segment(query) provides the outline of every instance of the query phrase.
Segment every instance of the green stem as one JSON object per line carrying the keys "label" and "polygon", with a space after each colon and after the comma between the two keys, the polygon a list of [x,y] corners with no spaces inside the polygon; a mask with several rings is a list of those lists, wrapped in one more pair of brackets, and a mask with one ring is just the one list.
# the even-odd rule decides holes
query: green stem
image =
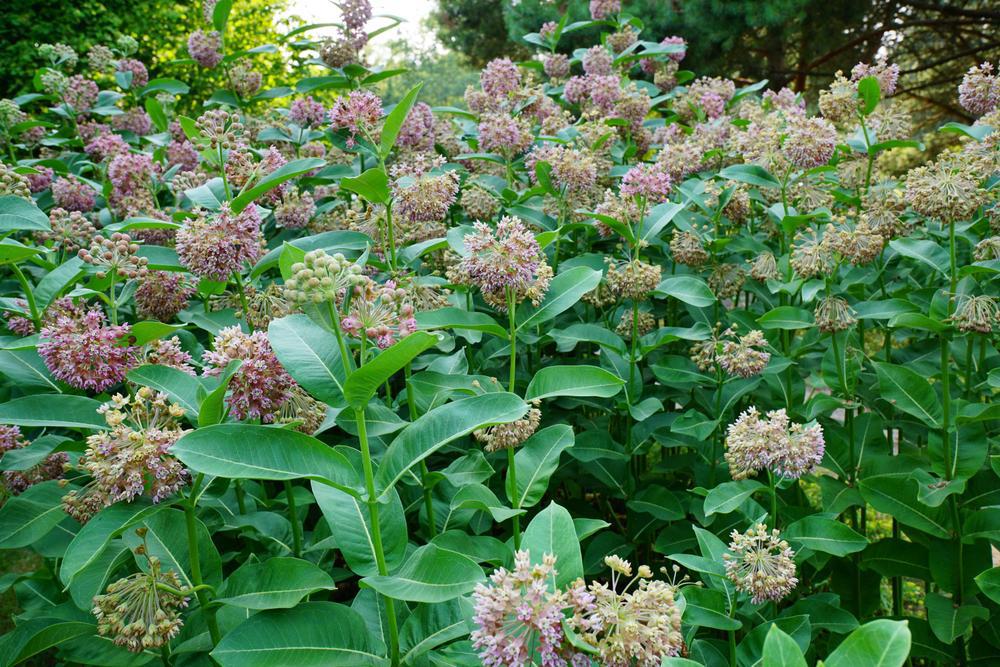
{"label": "green stem", "polygon": [[[509,286],[506,291],[510,338],[510,351],[508,391],[514,393],[516,381],[516,356],[517,334],[514,292]],[[517,505],[515,501],[517,488],[516,479],[515,452],[513,446],[507,449],[508,455],[508,478],[511,491],[511,497],[512,505]],[[520,548],[521,536],[519,515],[514,515],[512,519],[512,526],[513,540],[515,551]],[[519,509],[515,506],[514,509]]]}
{"label": "green stem", "polygon": [[284,486],[289,516],[292,525],[293,547],[293,554],[297,557],[301,557],[303,540],[302,535],[302,526],[298,514],[291,481],[285,479]]}
{"label": "green stem", "polygon": [[204,475],[200,473],[191,487],[191,491],[184,506],[191,576],[194,590],[206,622],[213,647],[219,643],[221,635],[216,617],[215,610],[211,608],[202,575],[197,530],[196,503],[197,491],[203,481]]}
{"label": "green stem", "polygon": [[392,272],[395,272],[397,267],[397,252],[395,243],[394,228],[392,217],[391,202],[386,204],[386,220],[389,251],[390,265]]}
{"label": "green stem", "polygon": [[773,472],[768,469],[768,479],[770,499],[770,520],[772,529],[776,529],[778,526],[776,485]]}
{"label": "green stem", "polygon": [[221,143],[218,148],[218,153],[220,172],[221,178],[224,186],[224,190],[227,200],[232,200],[232,193],[226,176],[223,149]]}
{"label": "green stem", "polygon": [[11,267],[20,284],[29,308],[30,315],[36,331],[40,331],[41,327],[41,319],[34,293],[30,283],[20,268],[16,263],[11,263]]}
{"label": "green stem", "polygon": [[973,361],[974,338],[971,334],[966,336],[965,378],[965,398],[968,402],[972,399],[973,381],[974,372]]}
{"label": "green stem", "polygon": [[[368,439],[365,412],[365,408],[356,408],[355,414],[365,479],[368,507],[372,533],[372,544],[378,572],[382,576],[389,575],[385,559],[380,526],[378,501],[376,494],[372,459]],[[383,595],[386,606],[390,647],[391,662],[394,667],[399,664],[399,640],[393,599]]]}
{"label": "green stem", "polygon": [[116,326],[118,323],[117,308],[117,302],[115,290],[116,288],[116,272],[114,268],[112,268],[109,273],[110,282],[109,289],[109,306],[112,326]]}
{"label": "green stem", "polygon": [[353,358],[349,355],[340,325],[340,319],[337,311],[332,301],[327,301],[327,304],[331,321],[331,325],[336,337],[345,374],[345,378],[351,374],[351,365]]}
{"label": "green stem", "polygon": [[245,291],[245,288],[241,274],[237,271],[234,271],[232,275],[237,288],[241,306],[243,318],[251,332],[253,331],[253,327],[249,320],[249,306]]}
{"label": "green stem", "polygon": [[722,391],[724,383],[723,372],[720,366],[716,363],[715,413],[712,417],[720,423],[713,433],[713,437],[712,456],[710,474],[710,485],[715,486],[718,463],[718,447],[720,443],[722,418]]}
{"label": "green stem", "polygon": [[948,341],[945,335],[940,335],[940,367],[942,394],[942,408],[943,416],[941,433],[945,463],[945,479],[951,481],[954,473],[954,464],[949,433],[950,415],[951,411],[950,370],[949,366],[950,356]]}

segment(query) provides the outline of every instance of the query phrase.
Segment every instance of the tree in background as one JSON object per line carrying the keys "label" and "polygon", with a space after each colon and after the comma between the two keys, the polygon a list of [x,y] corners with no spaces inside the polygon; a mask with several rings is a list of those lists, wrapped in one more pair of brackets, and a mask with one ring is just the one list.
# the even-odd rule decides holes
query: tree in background
{"label": "tree in background", "polygon": [[[35,44],[64,42],[82,55],[94,44],[110,44],[120,35],[132,35],[139,43],[138,58],[149,66],[151,78],[162,74],[183,80],[192,87],[190,99],[206,99],[218,86],[222,74],[194,66],[167,65],[175,60],[187,58],[186,42],[190,33],[197,28],[206,28],[200,0],[45,0],[6,0],[2,9],[3,19],[0,23],[0,97],[10,97],[25,92],[32,79],[23,76],[42,64],[36,53]],[[279,19],[287,13],[290,0],[238,0],[234,5],[230,19],[230,52],[276,42],[287,30]],[[254,54],[254,67],[264,75],[263,87],[273,81],[284,80],[284,66],[280,54]]]}
{"label": "tree in background", "polygon": [[387,46],[392,55],[383,69],[407,69],[406,73],[390,78],[379,84],[380,94],[387,104],[397,102],[420,81],[424,82],[419,98],[432,106],[464,106],[463,98],[467,86],[477,84],[479,80],[479,71],[470,67],[458,53],[450,50],[440,51],[432,48],[415,50],[404,40],[393,40]]}
{"label": "tree in background", "polygon": [[[685,67],[709,76],[728,76],[747,82],[768,79],[772,87],[788,86],[809,96],[828,83],[839,69],[847,72],[859,61],[869,62],[882,53],[902,67],[901,95],[915,103],[928,123],[937,123],[944,117],[970,120],[956,102],[953,84],[968,68],[983,61],[996,61],[1000,53],[1000,13],[994,0],[948,0],[943,2],[888,0],[624,0],[625,11],[642,19],[646,40],[677,34],[689,40]],[[523,54],[523,42],[511,36],[537,31],[542,24],[567,14],[570,22],[589,20],[588,0],[528,0],[495,2],[487,0],[438,0],[439,7],[435,15],[441,42],[461,52],[477,67],[500,55]],[[565,34],[559,48],[565,51],[591,44],[598,30],[592,29]],[[501,21],[507,29],[503,39],[498,27]]]}

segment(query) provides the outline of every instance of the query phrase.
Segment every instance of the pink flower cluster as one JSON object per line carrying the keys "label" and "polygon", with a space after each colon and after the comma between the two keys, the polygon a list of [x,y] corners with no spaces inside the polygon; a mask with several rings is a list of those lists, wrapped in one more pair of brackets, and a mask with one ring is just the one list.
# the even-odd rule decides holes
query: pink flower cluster
{"label": "pink flower cluster", "polygon": [[95,307],[78,318],[67,314],[57,316],[54,321],[42,328],[38,351],[46,365],[55,377],[76,388],[99,392],[123,381],[132,364],[134,349],[121,341],[131,332],[128,324],[108,326],[103,312]]}
{"label": "pink flower cluster", "polygon": [[266,423],[274,422],[278,409],[289,399],[296,384],[280,364],[271,347],[265,332],[257,331],[251,334],[244,333],[236,325],[221,330],[214,340],[213,349],[205,352],[203,358],[205,365],[204,374],[208,376],[220,376],[230,361],[239,360],[243,363],[229,381],[229,393],[226,400],[235,419],[260,419]]}
{"label": "pink flower cluster", "polygon": [[260,215],[255,205],[251,205],[238,214],[233,214],[228,203],[224,203],[217,213],[200,212],[195,218],[188,219],[176,235],[176,247],[180,263],[197,275],[219,281],[227,281],[234,272],[240,272],[246,263],[252,264],[261,257],[263,245]]}

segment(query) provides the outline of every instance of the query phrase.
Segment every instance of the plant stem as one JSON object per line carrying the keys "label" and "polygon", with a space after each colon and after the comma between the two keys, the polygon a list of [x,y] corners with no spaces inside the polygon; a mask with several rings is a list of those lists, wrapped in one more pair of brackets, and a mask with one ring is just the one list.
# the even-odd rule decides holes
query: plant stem
{"label": "plant stem", "polygon": [[112,326],[116,326],[118,323],[117,308],[117,300],[115,291],[116,287],[116,280],[115,282],[116,272],[114,268],[112,268],[109,273],[110,284],[109,287],[109,306]]}
{"label": "plant stem", "polygon": [[[514,294],[512,289],[508,287],[506,291],[506,296],[509,320],[510,346],[509,376],[508,391],[514,393],[516,381],[516,347],[517,339],[516,334],[517,330],[516,323]],[[516,504],[515,500],[517,487],[516,478],[515,452],[513,447],[509,447],[507,451],[508,457],[508,478],[511,491],[512,506]],[[511,518],[512,524],[513,541],[515,551],[519,549],[521,540],[520,523],[520,517],[516,515]],[[515,505],[513,509],[518,509]]]}
{"label": "plant stem", "polygon": [[11,267],[20,284],[29,308],[30,315],[36,331],[41,330],[41,319],[32,287],[24,274],[20,268],[16,263],[11,263]]}
{"label": "plant stem", "polygon": [[340,320],[336,309],[332,301],[327,301],[328,308],[331,319],[331,325],[336,337],[345,374],[345,378],[351,374],[351,365],[353,358],[349,355],[340,326]]}
{"label": "plant stem", "polygon": [[224,159],[223,148],[221,143],[218,148],[218,153],[220,173],[224,187],[224,191],[227,199],[232,200],[232,193],[226,176]]}
{"label": "plant stem", "polygon": [[254,329],[249,320],[249,307],[242,276],[238,271],[233,271],[233,278],[237,288],[242,311],[243,319],[252,333]]}
{"label": "plant stem", "polygon": [[[372,533],[372,544],[378,571],[381,576],[386,576],[388,571],[385,559],[380,526],[378,503],[376,495],[372,459],[368,441],[365,412],[365,408],[358,408],[354,411],[357,426],[367,493],[367,501]],[[383,595],[386,605],[391,661],[393,666],[399,665],[399,640],[393,599]]]}
{"label": "plant stem", "polygon": [[776,485],[773,472],[768,469],[768,481],[770,497],[770,520],[772,529],[776,529],[778,525]]}
{"label": "plant stem", "polygon": [[951,406],[950,387],[950,370],[949,365],[950,357],[948,339],[942,334],[939,338],[940,342],[940,365],[942,396],[942,408],[943,416],[941,433],[945,463],[945,478],[950,482],[954,473],[954,464],[949,431]]}
{"label": "plant stem", "polygon": [[191,575],[195,593],[206,622],[213,647],[219,643],[221,635],[218,625],[214,608],[210,606],[202,575],[197,530],[196,504],[197,492],[203,481],[204,475],[199,473],[191,489],[184,507]]}
{"label": "plant stem", "polygon": [[302,549],[302,526],[298,514],[291,481],[285,479],[284,486],[289,516],[292,525],[293,547],[293,554],[297,557],[301,557]]}

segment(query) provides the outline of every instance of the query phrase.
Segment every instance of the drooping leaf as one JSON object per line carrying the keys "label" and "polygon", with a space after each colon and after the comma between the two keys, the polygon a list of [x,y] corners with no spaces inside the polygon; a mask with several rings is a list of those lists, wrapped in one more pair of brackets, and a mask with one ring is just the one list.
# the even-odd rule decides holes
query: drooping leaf
{"label": "drooping leaf", "polygon": [[290,609],[270,610],[254,615],[226,634],[210,655],[223,667],[273,667],[277,665],[295,665],[299,667],[384,667],[387,663],[382,652],[383,646],[374,646],[364,620],[358,613],[343,605],[326,602],[307,602]]}

